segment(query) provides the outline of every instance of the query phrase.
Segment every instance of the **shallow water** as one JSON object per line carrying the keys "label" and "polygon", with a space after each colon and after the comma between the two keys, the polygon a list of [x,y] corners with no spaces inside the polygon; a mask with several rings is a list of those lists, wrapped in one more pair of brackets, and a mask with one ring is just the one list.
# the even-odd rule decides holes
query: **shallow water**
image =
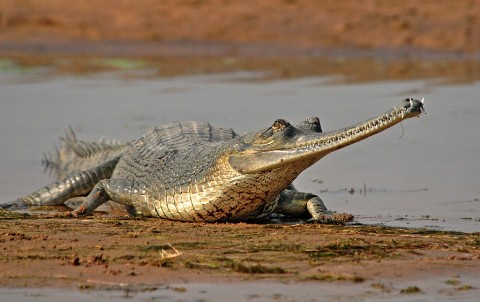
{"label": "shallow water", "polygon": [[204,120],[223,127],[231,127],[240,133],[267,127],[277,118],[282,117],[295,124],[310,116],[319,116],[324,131],[341,128],[377,115],[400,103],[403,97],[426,98],[427,115],[403,122],[403,128],[399,126],[330,155],[303,173],[295,183],[298,189],[320,194],[328,207],[339,212],[349,212],[356,216],[359,222],[407,227],[427,227],[433,229],[480,232],[480,144],[478,130],[480,126],[480,83],[449,86],[435,81],[378,82],[364,84],[332,85],[329,78],[304,78],[292,80],[255,81],[256,74],[244,73],[166,78],[131,75],[123,72],[80,76],[49,76],[44,73],[20,73],[3,71],[0,75],[0,202],[9,201],[26,194],[48,183],[50,179],[42,173],[41,160],[42,153],[50,150],[53,144],[70,124],[81,140],[96,140],[101,137],[129,140],[139,137],[146,128],[178,120]]}
{"label": "shallow water", "polygon": [[[477,301],[478,283],[478,278],[454,279],[465,285],[451,285],[446,282],[450,278],[444,277],[396,282],[395,285],[387,283],[357,283],[353,284],[348,282],[298,282],[250,281],[217,284],[207,283],[186,283],[133,288],[118,286],[108,286],[98,289],[89,289],[78,291],[55,289],[1,289],[3,302],[12,301],[18,302],[27,301],[95,301],[99,302],[132,300],[139,301],[250,301],[258,302],[265,301],[399,301],[407,302],[412,301]],[[401,291],[418,285],[419,292],[406,294]]]}

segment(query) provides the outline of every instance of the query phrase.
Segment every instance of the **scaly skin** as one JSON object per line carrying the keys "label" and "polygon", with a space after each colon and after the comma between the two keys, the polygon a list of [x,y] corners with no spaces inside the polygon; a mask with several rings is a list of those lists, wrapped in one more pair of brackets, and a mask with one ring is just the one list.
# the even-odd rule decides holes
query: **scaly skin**
{"label": "scaly skin", "polygon": [[[295,127],[283,120],[278,120],[270,127],[260,131],[239,136],[230,129],[213,128],[210,124],[198,122],[176,123],[148,130],[143,137],[129,144],[119,144],[115,147],[86,148],[91,158],[105,158],[104,162],[94,162],[97,166],[84,171],[77,172],[58,182],[17,201],[32,204],[61,204],[70,197],[90,192],[82,205],[72,212],[73,216],[85,216],[109,199],[123,206],[129,213],[182,221],[243,221],[260,219],[275,213],[290,216],[308,216],[315,220],[335,219],[317,195],[295,191],[291,183],[301,172],[328,154],[385,130],[405,119],[417,116],[423,112],[423,104],[417,100],[405,99],[400,106],[367,121],[336,131],[322,133],[318,118],[310,118]],[[73,180],[82,189],[61,189]],[[77,166],[83,166],[82,159],[69,158]],[[340,216],[338,220],[350,220],[352,216]],[[118,161],[109,155],[120,153]],[[105,157],[102,152],[114,152]],[[90,175],[84,179],[78,175]]]}
{"label": "scaly skin", "polygon": [[122,143],[118,141],[107,141],[102,139],[97,142],[86,142],[77,140],[73,131],[70,127],[66,132],[66,136],[59,139],[59,147],[55,146],[54,150],[48,154],[44,155],[43,162],[46,171],[52,176],[58,180],[63,179],[74,172],[83,171],[94,168],[114,159],[118,159],[121,154],[129,147],[129,143]]}

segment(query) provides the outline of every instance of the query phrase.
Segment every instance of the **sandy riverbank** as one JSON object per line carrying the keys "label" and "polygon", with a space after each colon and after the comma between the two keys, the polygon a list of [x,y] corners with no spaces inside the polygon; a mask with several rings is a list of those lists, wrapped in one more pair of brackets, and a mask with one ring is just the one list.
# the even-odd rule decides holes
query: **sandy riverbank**
{"label": "sandy riverbank", "polygon": [[107,0],[99,2],[91,0],[74,3],[56,0],[41,1],[25,0],[1,0],[0,5],[0,42],[10,41],[17,42],[37,41],[46,43],[58,41],[73,40],[97,41],[106,40],[141,41],[181,41],[273,43],[301,48],[335,48],[350,47],[363,49],[408,47],[433,50],[471,52],[480,50],[480,33],[478,29],[480,12],[480,2],[464,0],[454,2],[448,1],[392,1],[380,0],[343,2],[340,6],[338,1],[291,0],[243,1],[214,0],[160,1],[148,0],[140,2]]}
{"label": "sandy riverbank", "polygon": [[199,282],[240,282],[244,280],[270,280],[294,282],[336,282],[361,284],[381,293],[399,291],[397,284],[410,284],[426,291],[425,282],[441,277],[440,285],[451,291],[476,290],[476,278],[480,273],[480,234],[469,234],[361,226],[338,226],[311,224],[280,225],[276,224],[216,224],[182,223],[153,219],[137,220],[118,217],[100,217],[85,219],[53,219],[43,216],[22,216],[3,213],[0,219],[0,287],[58,287],[99,289],[122,285],[134,288],[168,283]]}

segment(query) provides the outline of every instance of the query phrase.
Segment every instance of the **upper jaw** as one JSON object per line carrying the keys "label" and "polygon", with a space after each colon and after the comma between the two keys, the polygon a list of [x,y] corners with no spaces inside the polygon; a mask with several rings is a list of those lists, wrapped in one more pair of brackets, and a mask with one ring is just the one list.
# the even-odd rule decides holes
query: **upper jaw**
{"label": "upper jaw", "polygon": [[267,170],[271,170],[294,162],[301,161],[313,163],[329,153],[364,139],[395,125],[405,119],[417,116],[425,112],[423,100],[421,101],[408,98],[402,101],[401,106],[395,107],[389,111],[376,117],[360,123],[340,130],[323,133],[295,133],[298,135],[291,140],[282,142],[281,144],[274,143],[266,148],[254,150],[247,148],[239,153],[230,155],[229,160],[231,167],[241,173],[255,173]]}

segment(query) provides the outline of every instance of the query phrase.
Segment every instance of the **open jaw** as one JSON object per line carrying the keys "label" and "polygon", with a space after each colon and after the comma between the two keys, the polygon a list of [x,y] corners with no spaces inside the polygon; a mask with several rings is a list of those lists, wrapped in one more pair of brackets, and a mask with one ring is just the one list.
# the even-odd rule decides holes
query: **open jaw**
{"label": "open jaw", "polygon": [[322,133],[300,133],[285,143],[285,145],[275,150],[268,150],[253,152],[242,152],[238,154],[231,155],[229,159],[230,165],[237,171],[243,174],[256,173],[275,169],[290,164],[301,161],[305,162],[307,167],[314,163],[326,155],[332,152],[367,138],[375,134],[383,131],[408,118],[412,118],[425,112],[424,107],[423,99],[420,101],[409,98],[403,100],[401,106],[395,107],[383,114],[376,117],[343,129]]}

